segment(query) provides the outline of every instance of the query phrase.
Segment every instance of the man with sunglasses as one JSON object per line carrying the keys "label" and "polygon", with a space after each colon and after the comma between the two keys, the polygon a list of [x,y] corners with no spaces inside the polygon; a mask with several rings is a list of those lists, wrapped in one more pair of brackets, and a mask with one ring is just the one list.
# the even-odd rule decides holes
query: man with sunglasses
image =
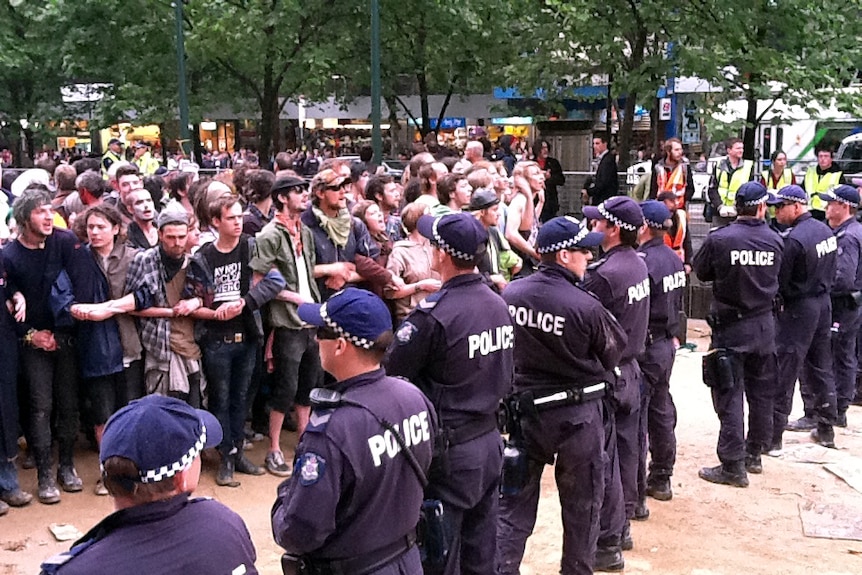
{"label": "man with sunglasses", "polygon": [[603,242],[603,234],[589,231],[587,226],[570,217],[556,217],[547,222],[538,232],[536,248],[542,260],[535,274],[507,285],[502,294],[515,325],[515,377],[512,396],[507,403],[513,411],[511,421],[520,422],[519,429],[510,429],[510,444],[520,441],[528,461],[525,486],[510,490],[505,479],[497,530],[497,575],[518,574],[527,538],[534,528],[540,492],[540,480],[546,464],[555,464],[564,530],[564,540],[561,572],[569,574],[591,574],[599,531],[599,511],[604,491],[604,436],[602,400],[626,344],[625,331],[605,307],[579,285],[592,258],[591,248]]}
{"label": "man with sunglasses", "polygon": [[306,569],[303,573],[344,573],[374,575],[422,572],[419,550],[416,545],[416,530],[423,498],[423,483],[431,461],[436,422],[433,405],[418,389],[403,379],[387,376],[380,363],[392,337],[390,313],[384,302],[369,292],[351,287],[333,294],[325,304],[304,303],[298,307],[298,315],[306,324],[316,326],[323,368],[334,377],[335,382],[312,393],[313,416],[295,451],[295,474],[279,486],[271,517],[274,540],[287,551],[283,564],[284,573],[292,573],[299,564]]}
{"label": "man with sunglasses", "polygon": [[494,571],[499,479],[502,462],[502,442],[498,431],[496,414],[501,398],[510,391],[513,372],[514,329],[505,302],[487,286],[475,268],[486,248],[488,233],[471,214],[462,212],[434,218],[425,214],[418,220],[417,229],[433,244],[432,269],[440,273],[443,286],[439,291],[428,296],[405,320],[397,331],[386,366],[389,374],[405,377],[419,387],[434,403],[440,422],[442,442],[435,451],[435,462],[425,496],[442,501],[449,527],[449,552],[444,565],[424,564],[426,575],[441,573],[448,575],[463,573],[491,575]]}
{"label": "man with sunglasses", "polygon": [[306,182],[298,177],[281,172],[276,178],[271,193],[275,214],[273,220],[266,225],[257,236],[250,266],[253,272],[253,285],[262,280],[273,267],[284,277],[286,285],[267,306],[268,324],[274,329],[272,351],[275,367],[275,376],[271,380],[269,427],[270,445],[265,464],[268,471],[277,476],[288,477],[291,471],[279,446],[280,433],[287,413],[296,404],[298,434],[302,434],[309,417],[309,391],[322,383],[323,372],[320,365],[319,350],[311,327],[300,319],[297,308],[301,303],[321,302],[319,290],[314,278],[315,260],[315,248],[312,233],[299,219],[309,205],[309,191]]}
{"label": "man with sunglasses", "polygon": [[[832,310],[830,293],[837,263],[838,241],[826,224],[814,218],[809,210],[809,200],[805,191],[797,185],[789,185],[779,190],[768,203],[775,206],[775,217],[778,223],[785,227],[783,259],[779,274],[779,291],[782,301],[776,324],[777,365],[772,436],[771,444],[763,447],[765,451],[780,451],[782,443],[782,435],[792,408],[795,383],[798,377],[805,407],[805,416],[814,428],[813,436],[819,444],[834,448],[833,424],[837,414],[835,380],[833,375],[831,346]],[[746,466],[749,473],[761,473],[760,446],[749,444]],[[799,427],[788,426],[793,431],[808,430],[803,422],[795,422]]]}

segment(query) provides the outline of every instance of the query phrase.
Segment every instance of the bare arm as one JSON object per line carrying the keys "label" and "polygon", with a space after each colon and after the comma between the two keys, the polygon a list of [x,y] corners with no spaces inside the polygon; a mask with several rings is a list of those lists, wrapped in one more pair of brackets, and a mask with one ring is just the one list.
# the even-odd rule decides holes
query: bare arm
{"label": "bare arm", "polygon": [[505,235],[511,246],[515,248],[519,251],[538,259],[538,255],[530,244],[521,236],[519,230],[525,209],[527,198],[519,192],[511,201],[507,215]]}

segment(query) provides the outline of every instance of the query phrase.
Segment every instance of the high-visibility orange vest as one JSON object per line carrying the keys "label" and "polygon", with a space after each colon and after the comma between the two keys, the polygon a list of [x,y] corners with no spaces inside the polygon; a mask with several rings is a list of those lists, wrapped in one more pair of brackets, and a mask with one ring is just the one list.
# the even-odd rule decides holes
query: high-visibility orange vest
{"label": "high-visibility orange vest", "polygon": [[664,242],[669,247],[678,255],[683,262],[685,261],[685,254],[683,245],[687,229],[687,225],[686,212],[680,208],[676,213],[678,221],[678,228],[676,234],[672,237],[668,232],[664,236]]}
{"label": "high-visibility orange vest", "polygon": [[665,165],[658,164],[656,172],[657,190],[656,194],[669,191],[676,195],[678,207],[685,208],[685,196],[687,180],[687,174],[686,165],[681,162],[670,171]]}

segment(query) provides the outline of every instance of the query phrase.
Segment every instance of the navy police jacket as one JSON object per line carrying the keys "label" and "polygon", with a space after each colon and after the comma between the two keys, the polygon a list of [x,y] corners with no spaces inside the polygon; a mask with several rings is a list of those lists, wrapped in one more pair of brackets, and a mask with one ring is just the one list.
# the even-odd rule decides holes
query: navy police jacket
{"label": "navy police jacket", "polygon": [[834,278],[837,254],[837,239],[827,225],[817,220],[809,213],[804,213],[788,229],[781,233],[784,240],[782,263],[779,273],[779,290],[785,302],[790,303],[801,299],[823,295],[829,293]]}
{"label": "navy police jacket", "polygon": [[456,428],[480,418],[494,417],[501,398],[510,392],[512,380],[514,331],[505,302],[486,285],[480,275],[472,273],[454,277],[445,282],[439,291],[427,297],[404,321],[396,332],[394,341],[388,352],[386,367],[389,374],[405,377],[424,391],[438,410],[442,426]]}
{"label": "navy police jacket", "polygon": [[673,337],[679,326],[679,313],[681,309],[686,279],[683,263],[675,252],[665,244],[663,238],[659,237],[645,242],[639,246],[638,253],[643,259],[647,267],[650,284],[650,306],[648,330],[650,338],[654,341]]}
{"label": "navy police jacket", "polygon": [[[372,414],[360,407],[346,404],[333,409],[314,408],[309,423],[296,450],[293,475],[279,486],[271,517],[274,540],[291,554],[321,560],[343,559],[360,556],[391,544],[415,531],[423,498],[423,486],[395,439]],[[382,368],[337,383],[332,387],[349,400],[363,405],[380,418],[394,425],[426,473],[431,461],[436,422],[433,406],[417,388],[405,380],[387,376]]]}
{"label": "navy police jacket", "polygon": [[574,387],[581,388],[609,380],[611,371],[617,366],[626,344],[626,336],[623,329],[597,298],[577,285],[577,276],[557,264],[543,264],[539,266],[537,273],[509,284],[502,294],[514,324],[516,346],[514,355],[515,367],[514,391],[521,391],[529,389],[554,392]]}
{"label": "navy police jacket", "polygon": [[713,282],[713,300],[711,312],[721,318],[735,318],[724,322],[713,330],[713,346],[724,347],[743,352],[773,353],[775,346],[775,326],[772,312],[774,299],[779,289],[778,277],[782,262],[783,244],[781,237],[762,220],[750,217],[742,217],[727,225],[714,229],[708,234],[693,261],[693,269],[700,280]]}
{"label": "navy police jacket", "polygon": [[862,290],[862,225],[852,217],[835,228],[834,232],[837,242],[837,261],[835,275],[832,290],[833,295],[847,295],[855,291]]}
{"label": "navy police jacket", "polygon": [[618,245],[607,251],[601,259],[588,267],[584,283],[584,288],[594,293],[603,304],[616,318],[626,331],[627,343],[620,362],[624,363],[634,360],[644,351],[647,335],[650,301],[650,284],[646,264],[632,247]]}

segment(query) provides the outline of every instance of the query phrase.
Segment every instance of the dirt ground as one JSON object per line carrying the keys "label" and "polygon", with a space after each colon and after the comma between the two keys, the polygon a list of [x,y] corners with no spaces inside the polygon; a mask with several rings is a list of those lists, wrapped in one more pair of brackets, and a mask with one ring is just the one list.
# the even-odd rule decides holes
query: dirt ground
{"label": "dirt ground", "polygon": [[[633,522],[634,550],[626,553],[626,574],[653,574],[726,575],[744,573],[806,575],[813,573],[832,575],[862,573],[862,542],[804,537],[798,505],[811,501],[842,504],[862,510],[862,495],[820,465],[764,457],[764,475],[750,476],[751,484],[747,490],[713,485],[697,478],[699,467],[716,464],[715,445],[719,425],[700,375],[700,354],[682,350],[678,353],[671,386],[678,409],[678,461],[673,479],[674,499],[668,503],[649,500],[651,515],[647,522]],[[87,450],[78,457],[78,469],[86,484],[84,493],[63,495],[62,503],[51,507],[34,503],[0,518],[0,575],[35,574],[42,559],[68,548],[69,542],[56,542],[47,527],[53,523],[70,523],[83,532],[112,510],[110,498],[92,495],[98,467],[96,454]],[[213,497],[238,512],[246,521],[258,552],[257,567],[262,574],[280,574],[279,548],[272,542],[269,515],[279,479],[269,475],[258,477],[241,476],[242,486],[234,490],[214,486],[215,462],[206,460],[198,495]],[[529,542],[521,573],[525,575],[558,573],[561,550],[560,510],[551,468],[546,471],[537,527]],[[862,457],[862,408],[851,408],[847,429],[836,429],[836,442],[841,451]],[[706,350],[708,329],[701,321],[689,322],[690,340]],[[805,433],[785,433],[785,446],[790,448],[811,441]],[[35,492],[35,470],[21,472],[22,487]],[[249,456],[262,463],[265,446],[259,442]],[[296,436],[285,433],[283,446],[292,446]],[[847,520],[860,520],[860,513]]]}

